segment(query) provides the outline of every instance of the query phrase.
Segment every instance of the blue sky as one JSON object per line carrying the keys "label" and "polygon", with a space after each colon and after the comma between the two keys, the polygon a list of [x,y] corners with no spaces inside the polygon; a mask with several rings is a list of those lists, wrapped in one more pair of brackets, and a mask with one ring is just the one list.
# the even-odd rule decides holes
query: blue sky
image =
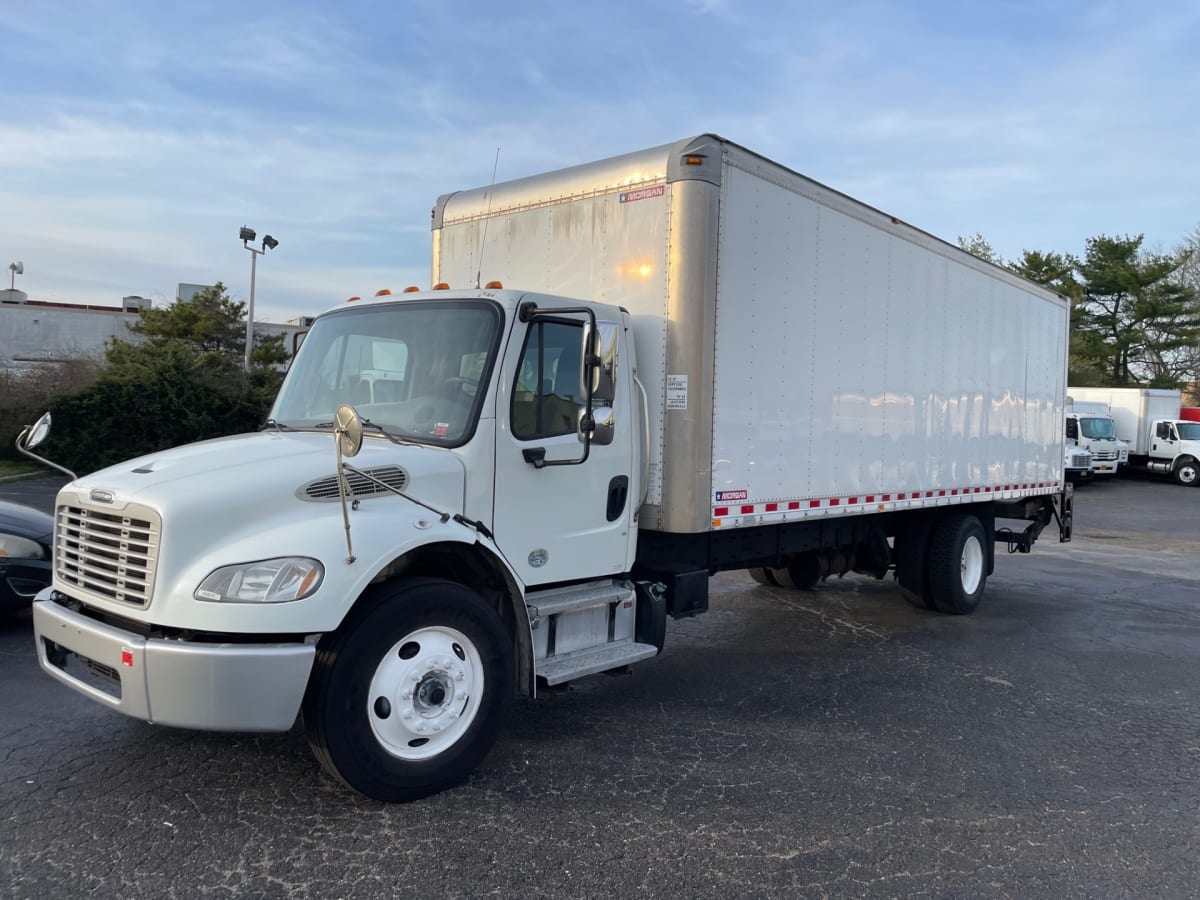
{"label": "blue sky", "polygon": [[178,282],[224,282],[237,300],[248,296],[250,259],[236,235],[243,223],[281,241],[258,265],[255,318],[277,321],[321,311],[350,295],[429,282],[429,211],[439,194],[488,183],[498,149],[501,181],[713,131],[950,241],[979,231],[1008,259],[1025,248],[1080,253],[1090,235],[1145,233],[1148,247],[1169,251],[1200,226],[1200,3],[1169,0],[1148,4],[1108,2],[737,2],[721,0],[490,3],[464,2],[222,3],[0,1],[0,256],[26,263],[16,285],[34,299],[116,304],[128,293],[170,303]]}

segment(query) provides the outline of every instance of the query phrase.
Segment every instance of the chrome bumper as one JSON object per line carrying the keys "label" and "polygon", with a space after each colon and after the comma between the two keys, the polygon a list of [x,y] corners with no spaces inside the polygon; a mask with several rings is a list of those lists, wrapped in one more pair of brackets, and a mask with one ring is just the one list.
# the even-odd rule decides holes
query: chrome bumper
{"label": "chrome bumper", "polygon": [[44,671],[77,692],[127,715],[153,723],[202,730],[267,732],[289,730],[296,720],[315,656],[315,646],[308,644],[236,644],[192,643],[143,637],[84,617],[47,598],[33,602],[34,633],[39,661]]}

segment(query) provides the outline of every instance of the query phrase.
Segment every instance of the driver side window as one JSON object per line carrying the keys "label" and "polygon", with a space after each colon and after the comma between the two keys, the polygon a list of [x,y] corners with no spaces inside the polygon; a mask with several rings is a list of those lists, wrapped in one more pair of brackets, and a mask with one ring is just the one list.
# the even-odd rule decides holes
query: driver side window
{"label": "driver side window", "polygon": [[580,394],[580,349],[582,338],[582,324],[550,321],[536,321],[530,328],[523,348],[513,393],[511,414],[512,434],[520,440],[533,440],[576,432],[581,401]]}

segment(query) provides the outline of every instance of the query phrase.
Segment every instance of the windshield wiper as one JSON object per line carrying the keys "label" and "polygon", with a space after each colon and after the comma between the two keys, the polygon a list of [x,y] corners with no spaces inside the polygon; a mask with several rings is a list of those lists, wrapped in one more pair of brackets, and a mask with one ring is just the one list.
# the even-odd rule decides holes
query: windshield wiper
{"label": "windshield wiper", "polygon": [[[365,429],[370,429],[375,431],[382,435],[395,444],[413,446],[426,446],[418,442],[404,439],[398,437],[387,430],[382,426],[366,418],[360,418],[361,425]],[[335,422],[322,422],[311,427],[318,429],[331,428],[335,427]]]}
{"label": "windshield wiper", "polygon": [[269,428],[273,428],[278,432],[289,430],[291,430],[289,426],[279,422],[272,418],[267,420],[258,430],[263,431]]}

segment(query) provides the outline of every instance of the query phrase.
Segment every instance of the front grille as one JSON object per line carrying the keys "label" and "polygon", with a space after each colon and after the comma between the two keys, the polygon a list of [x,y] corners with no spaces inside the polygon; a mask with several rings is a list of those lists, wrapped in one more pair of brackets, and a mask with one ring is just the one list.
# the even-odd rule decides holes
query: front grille
{"label": "front grille", "polygon": [[1112,461],[1117,459],[1117,451],[1113,450],[1097,450],[1092,453],[1093,460],[1102,461]]}
{"label": "front grille", "polygon": [[72,506],[59,506],[57,512],[54,558],[55,573],[60,582],[75,589],[72,593],[144,607],[148,605],[152,595],[161,529],[159,517],[152,510],[130,507],[121,512]]}
{"label": "front grille", "polygon": [[[383,487],[360,473],[346,470],[347,497],[356,498],[391,493],[390,488],[402,492],[408,484],[408,476],[405,470],[396,465],[361,470],[389,487]],[[298,492],[303,499],[321,501],[337,500],[340,496],[337,477],[333,475],[307,484]]]}

